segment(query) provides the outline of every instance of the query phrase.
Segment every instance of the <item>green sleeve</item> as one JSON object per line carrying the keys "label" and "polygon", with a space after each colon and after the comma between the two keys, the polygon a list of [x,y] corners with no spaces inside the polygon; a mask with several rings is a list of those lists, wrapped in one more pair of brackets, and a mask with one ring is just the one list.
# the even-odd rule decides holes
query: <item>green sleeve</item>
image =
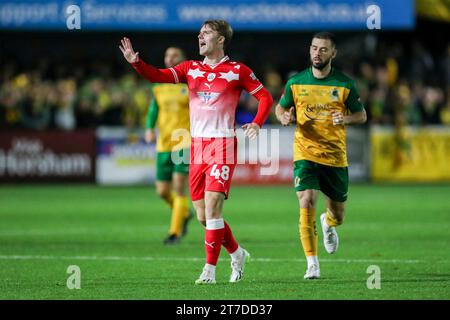
{"label": "green sleeve", "polygon": [[155,97],[153,97],[153,98],[148,109],[146,123],[146,129],[153,129],[155,128],[158,115],[158,106]]}
{"label": "green sleeve", "polygon": [[285,90],[279,102],[280,105],[284,108],[289,108],[293,106],[294,106],[293,93],[292,95],[291,83],[292,82],[288,81],[285,87]]}
{"label": "green sleeve", "polygon": [[361,103],[358,91],[353,81],[351,82],[350,83],[350,88],[349,86],[350,91],[346,101],[345,102],[346,107],[353,113],[362,111],[364,108],[363,104]]}

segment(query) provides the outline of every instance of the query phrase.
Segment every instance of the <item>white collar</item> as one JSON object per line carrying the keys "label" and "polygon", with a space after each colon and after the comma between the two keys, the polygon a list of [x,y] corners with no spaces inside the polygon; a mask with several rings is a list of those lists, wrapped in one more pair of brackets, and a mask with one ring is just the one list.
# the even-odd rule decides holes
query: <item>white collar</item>
{"label": "white collar", "polygon": [[231,59],[227,56],[229,55],[225,55],[218,63],[214,64],[210,64],[206,63],[206,56],[204,59],[202,63],[207,65],[211,67],[212,68],[213,68],[222,63]]}

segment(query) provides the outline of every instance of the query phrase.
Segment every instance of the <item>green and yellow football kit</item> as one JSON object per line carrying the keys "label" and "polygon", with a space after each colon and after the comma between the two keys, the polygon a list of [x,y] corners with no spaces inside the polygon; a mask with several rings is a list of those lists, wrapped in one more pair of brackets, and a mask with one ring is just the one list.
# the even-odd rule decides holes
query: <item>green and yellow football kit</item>
{"label": "green and yellow football kit", "polygon": [[[294,155],[294,184],[296,192],[313,189],[320,190],[331,199],[338,202],[343,202],[347,201],[348,183],[348,165],[346,151],[346,134],[344,125],[333,125],[332,112],[340,112],[346,114],[363,111],[363,106],[359,99],[359,95],[354,83],[350,78],[333,67],[327,77],[321,79],[315,78],[311,67],[288,79],[284,94],[279,103],[281,107],[288,109],[294,106],[296,114],[296,128],[293,147]],[[317,234],[315,224],[315,208],[300,208],[299,230],[301,242],[306,256],[311,257],[317,256]],[[333,228],[343,222],[333,218],[327,210],[326,219],[328,225]]]}
{"label": "green and yellow football kit", "polygon": [[[154,98],[151,103],[148,111],[146,125],[146,129],[153,129],[157,126],[159,130],[156,148],[157,153],[156,158],[156,175],[157,181],[164,182],[170,182],[174,172],[186,175],[189,173],[189,151],[191,138],[189,132],[190,127],[189,114],[189,102],[188,89],[185,84],[155,84],[152,88]],[[173,193],[170,197],[165,200],[172,209],[172,217],[169,235],[175,235],[179,237],[183,231],[183,224],[189,215],[189,206],[187,196],[180,196]]]}

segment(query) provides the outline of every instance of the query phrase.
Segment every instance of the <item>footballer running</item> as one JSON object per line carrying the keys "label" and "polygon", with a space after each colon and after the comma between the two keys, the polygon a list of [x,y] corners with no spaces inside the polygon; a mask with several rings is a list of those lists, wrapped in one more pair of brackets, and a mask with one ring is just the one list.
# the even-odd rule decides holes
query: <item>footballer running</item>
{"label": "footballer running", "polygon": [[300,207],[300,214],[299,225],[300,239],[307,261],[307,269],[303,279],[316,279],[320,277],[320,270],[318,256],[318,240],[315,224],[315,208],[319,189],[325,195],[327,209],[320,217],[323,235],[323,241],[326,251],[331,254],[338,250],[339,239],[335,228],[343,223],[348,189],[348,165],[346,151],[346,135],[345,126],[351,124],[363,124],[366,120],[366,114],[353,80],[332,66],[332,60],[336,57],[337,51],[333,33],[321,32],[314,35],[310,47],[310,54],[311,66],[289,79],[285,87],[285,92],[276,108],[276,116],[282,125],[288,125],[292,122],[296,122],[296,129],[294,139],[294,162],[293,175],[295,188]]}

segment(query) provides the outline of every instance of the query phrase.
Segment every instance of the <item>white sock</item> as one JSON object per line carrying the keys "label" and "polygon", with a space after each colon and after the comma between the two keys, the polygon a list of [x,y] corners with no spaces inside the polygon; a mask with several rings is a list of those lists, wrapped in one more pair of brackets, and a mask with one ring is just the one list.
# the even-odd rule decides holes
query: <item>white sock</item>
{"label": "white sock", "polygon": [[307,258],[307,264],[309,268],[311,265],[315,265],[319,266],[318,256],[317,258],[317,256],[309,256],[305,257]]}
{"label": "white sock", "polygon": [[232,260],[236,260],[242,255],[242,251],[243,251],[241,247],[239,245],[238,248],[235,250],[236,251],[230,254]]}
{"label": "white sock", "polygon": [[224,219],[222,218],[218,218],[220,219],[206,219],[206,229],[210,230],[214,230],[223,229],[224,227]]}

